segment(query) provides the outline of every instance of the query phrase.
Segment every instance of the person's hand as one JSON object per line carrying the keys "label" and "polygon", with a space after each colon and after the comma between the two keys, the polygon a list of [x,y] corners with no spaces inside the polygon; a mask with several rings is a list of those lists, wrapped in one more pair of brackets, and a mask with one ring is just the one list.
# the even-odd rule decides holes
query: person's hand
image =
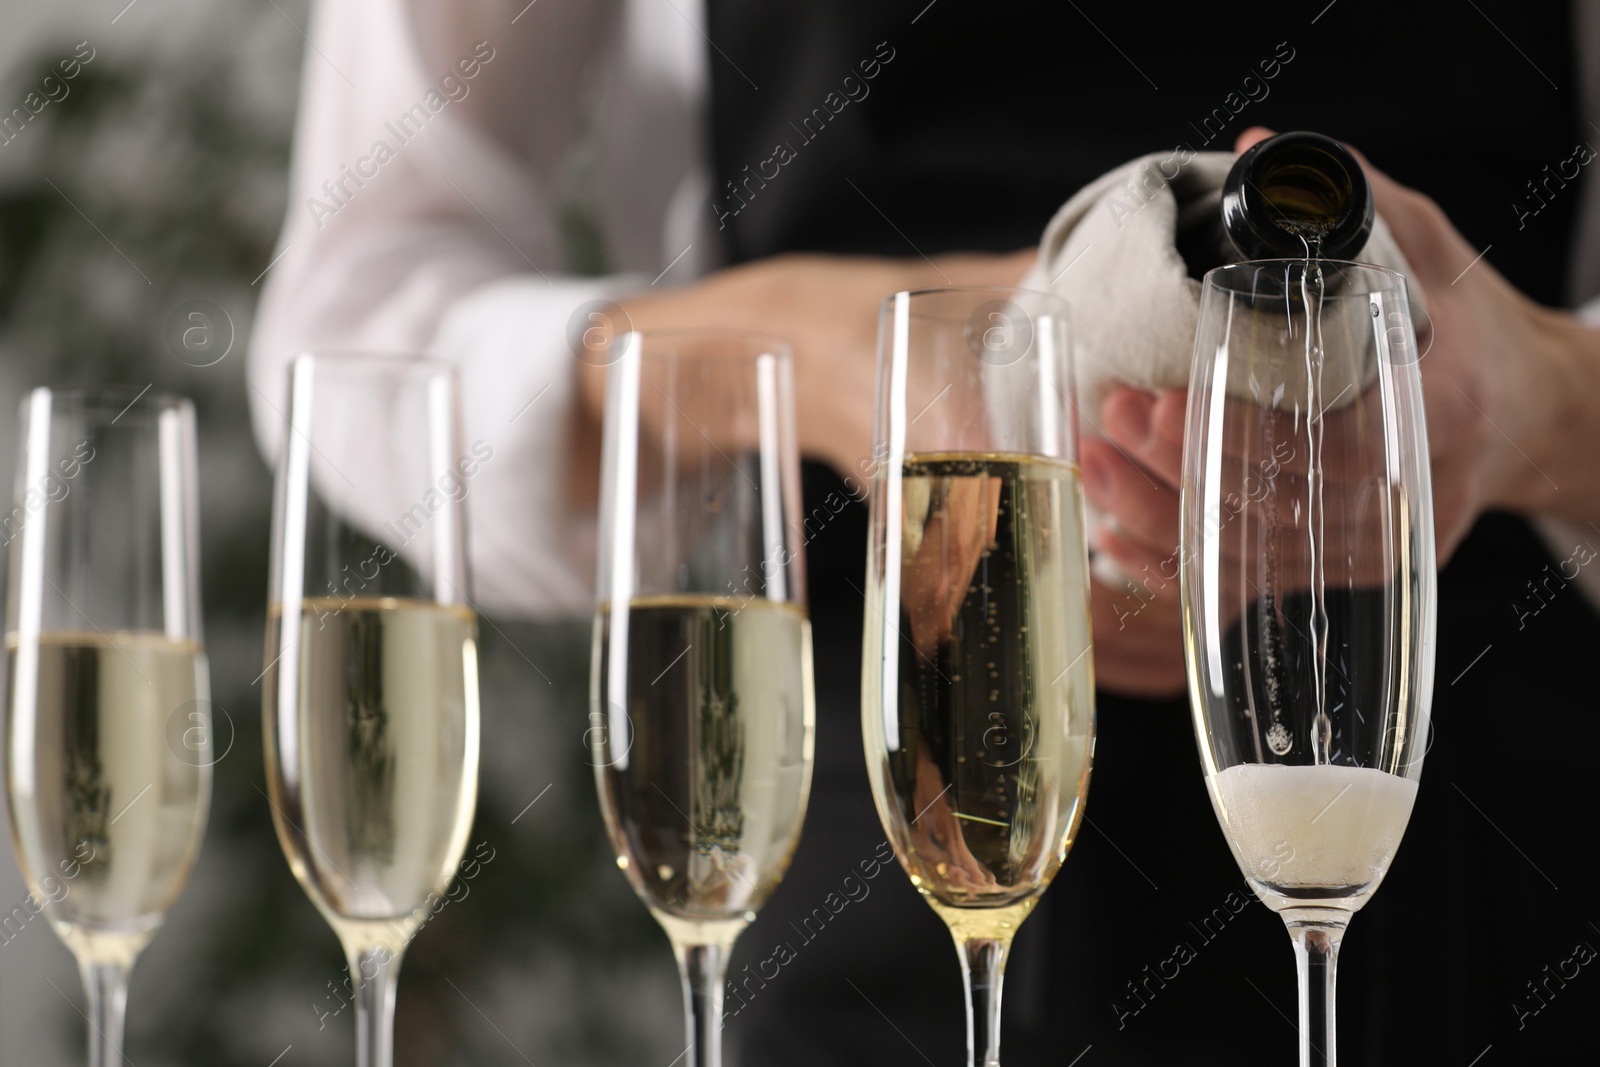
{"label": "person's hand", "polygon": [[[1357,153],[1369,177],[1378,208],[1412,267],[1407,284],[1422,289],[1430,314],[1416,325],[1431,456],[1436,538],[1442,566],[1485,508],[1562,512],[1581,518],[1593,510],[1594,495],[1575,492],[1584,479],[1567,471],[1577,451],[1553,436],[1600,419],[1600,394],[1585,354],[1595,337],[1570,315],[1539,306],[1516,290],[1466,242],[1432,200],[1393,181]],[[1178,601],[1179,489],[1187,396],[1183,390],[1151,394],[1123,387],[1110,393],[1098,415],[1109,440],[1084,439],[1081,449],[1086,494],[1116,525],[1100,536],[1101,549],[1114,559],[1133,584],[1093,585],[1097,678],[1112,690],[1138,695],[1175,695],[1184,685],[1183,646]],[[1255,127],[1240,136],[1236,148],[1242,151],[1272,134]],[[1575,490],[1563,498],[1555,487],[1565,481]]]}
{"label": "person's hand", "polygon": [[[875,363],[879,304],[895,291],[950,285],[1016,285],[1035,259],[1033,248],[1007,254],[962,254],[913,259],[797,254],[783,255],[728,268],[682,288],[647,291],[618,301],[635,329],[704,327],[748,330],[781,338],[793,344],[798,442],[802,453],[828,462],[843,473],[854,472],[871,451],[876,378]],[[600,412],[604,374],[587,373],[582,384],[591,414]]]}
{"label": "person's hand", "polygon": [[[1436,541],[1442,566],[1482,512],[1490,508],[1540,512],[1555,503],[1557,471],[1531,457],[1547,453],[1553,416],[1563,407],[1563,366],[1571,359],[1585,330],[1570,314],[1542,307],[1519,292],[1463,238],[1432,199],[1395,182],[1355,151],[1369,177],[1376,205],[1412,268],[1407,285],[1419,287],[1427,301],[1428,321],[1416,323],[1431,462]],[[1240,137],[1240,150],[1271,134],[1254,128]],[[1600,396],[1585,397],[1589,407],[1600,407]]]}
{"label": "person's hand", "polygon": [[1091,615],[1097,685],[1131,696],[1168,697],[1182,692],[1186,683],[1179,592],[1179,496],[1187,394],[1181,390],[1157,394],[1121,387],[1107,395],[1098,417],[1107,439],[1085,436],[1079,442],[1085,494],[1111,521],[1097,532],[1094,541],[1128,579],[1107,584],[1096,574],[1091,580]]}

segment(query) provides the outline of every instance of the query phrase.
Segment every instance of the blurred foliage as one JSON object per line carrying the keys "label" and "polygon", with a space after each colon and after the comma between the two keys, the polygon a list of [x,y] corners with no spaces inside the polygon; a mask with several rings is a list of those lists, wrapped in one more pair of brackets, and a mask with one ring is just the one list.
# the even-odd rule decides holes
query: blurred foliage
{"label": "blurred foliage", "polygon": [[[223,55],[203,56],[188,64],[119,62],[102,52],[69,84],[70,95],[41,112],[3,151],[28,154],[25,170],[0,192],[0,324],[36,365],[66,379],[143,378],[155,373],[160,385],[185,386],[182,362],[157,358],[165,310],[192,296],[231,297],[234,308],[248,309],[253,279],[268,261],[282,211],[289,130],[281,116],[274,123],[240,105],[244,97],[233,84],[238,69]],[[6,98],[21,100],[28,87],[39,84],[63,49],[44,52],[37,65],[11,81]]]}
{"label": "blurred foliage", "polygon": [[[271,484],[251,436],[244,356],[259,277],[270,263],[285,207],[288,156],[306,11],[302,5],[245,0],[207,8],[168,53],[116,51],[101,41],[63,100],[49,104],[0,153],[0,347],[13,385],[112,381],[180,392],[195,399],[200,423],[204,598],[220,752],[210,826],[191,884],[133,974],[127,1052],[136,1062],[260,1067],[294,1044],[286,1064],[349,1064],[354,1058],[353,1010],[331,1013],[343,963],[334,937],[292,877],[276,843],[265,793],[258,707]],[[615,870],[596,807],[585,747],[588,635],[582,626],[490,625],[483,632],[484,788],[469,848],[485,841],[495,857],[424,930],[409,951],[401,983],[398,1064],[516,1064],[576,1059],[595,1064],[668,1061],[676,1049],[678,1008],[668,945]],[[163,334],[174,308],[197,298],[213,302],[231,319],[234,346],[221,363],[197,369],[176,358]],[[57,41],[0,82],[0,101],[20,101],[73,47]],[[48,991],[37,1024],[58,1027],[69,1048],[82,1048],[82,1018]],[[577,261],[598,261],[597,242],[578,210],[567,215]]]}

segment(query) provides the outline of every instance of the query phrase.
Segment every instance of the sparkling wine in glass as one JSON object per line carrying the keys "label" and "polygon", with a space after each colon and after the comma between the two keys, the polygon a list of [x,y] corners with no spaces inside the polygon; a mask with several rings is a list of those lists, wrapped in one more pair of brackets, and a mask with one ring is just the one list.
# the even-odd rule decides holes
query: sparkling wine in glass
{"label": "sparkling wine in glass", "polygon": [[429,897],[445,891],[461,858],[475,810],[479,749],[476,615],[469,599],[464,502],[487,447],[462,447],[455,375],[449,364],[400,356],[307,354],[294,360],[277,482],[263,701],[269,796],[279,841],[296,877],[343,944],[356,994],[359,1066],[388,1067],[392,1062],[394,998],[402,954],[430,912]]}
{"label": "sparkling wine in glass", "polygon": [[1021,290],[971,288],[898,293],[885,301],[880,325],[877,432],[867,572],[862,709],[868,767],[879,814],[902,866],[955,938],[968,997],[968,1064],[998,1064],[1002,976],[1012,939],[1062,864],[1076,833],[1088,785],[1093,742],[1094,702],[1083,499],[1076,459],[1074,390],[1065,305],[1053,296]]}
{"label": "sparkling wine in glass", "polygon": [[24,400],[14,508],[0,523],[0,537],[11,546],[6,619],[7,674],[6,775],[13,844],[32,895],[79,963],[87,995],[90,1067],[111,1067],[124,1061],[124,1012],[129,972],[184,886],[199,849],[209,807],[212,756],[208,669],[201,636],[194,412],[187,399],[121,388],[39,389]]}
{"label": "sparkling wine in glass", "polygon": [[1315,259],[1244,262],[1205,275],[1188,410],[1182,509],[1182,594],[1190,693],[1201,760],[1213,806],[1238,864],[1263,902],[1284,918],[1294,943],[1300,981],[1299,1038],[1303,1066],[1335,1064],[1334,984],[1338,949],[1350,919],[1376,891],[1394,859],[1417,793],[1433,685],[1436,569],[1427,440],[1414,336],[1403,277],[1379,267]]}
{"label": "sparkling wine in glass", "polygon": [[598,593],[592,661],[590,738],[601,807],[619,866],[673,943],[684,986],[688,1067],[719,1067],[724,977],[731,946],[784,876],[803,822],[811,776],[814,722],[810,628],[806,610],[799,482],[789,346],[772,339],[737,332],[665,330],[625,334],[610,351],[604,433]]}

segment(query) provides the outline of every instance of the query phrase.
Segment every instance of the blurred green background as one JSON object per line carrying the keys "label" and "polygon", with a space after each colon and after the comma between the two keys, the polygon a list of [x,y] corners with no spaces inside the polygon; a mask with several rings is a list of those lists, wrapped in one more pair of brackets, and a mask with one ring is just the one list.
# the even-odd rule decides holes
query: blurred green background
{"label": "blurred green background", "polygon": [[[0,468],[12,469],[18,402],[39,384],[115,382],[185,393],[197,403],[200,437],[205,619],[221,758],[205,846],[188,888],[133,974],[125,1057],[143,1067],[185,1064],[255,1067],[354,1063],[353,1009],[342,1008],[342,958],[334,937],[293,879],[276,843],[264,791],[259,712],[271,479],[250,432],[244,369],[252,312],[284,216],[289,148],[308,18],[307,0],[237,0],[224,4],[66,0],[46,6],[3,0],[0,9],[0,114],[8,114],[84,41],[94,52],[63,98],[49,102],[0,148]],[[397,1040],[398,1064],[668,1064],[681,1049],[678,992],[668,944],[617,873],[596,809],[585,739],[588,642],[585,622],[533,625],[497,620],[483,628],[484,779],[469,853],[494,856],[413,943],[402,972]],[[38,918],[0,938],[0,1063],[45,1067],[85,1063],[83,996],[70,955]],[[194,300],[214,304],[218,344],[233,336],[227,356],[205,368],[179,360],[166,336],[174,310]],[[27,892],[8,850],[0,850],[0,919],[22,904]],[[591,249],[571,249],[572,262],[592,262]],[[568,225],[576,242],[590,229]]]}

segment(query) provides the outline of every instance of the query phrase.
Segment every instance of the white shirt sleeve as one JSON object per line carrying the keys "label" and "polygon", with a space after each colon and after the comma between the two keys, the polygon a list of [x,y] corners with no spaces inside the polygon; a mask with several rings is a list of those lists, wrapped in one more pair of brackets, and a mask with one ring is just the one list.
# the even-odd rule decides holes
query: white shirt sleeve
{"label": "white shirt sleeve", "polygon": [[[635,2],[527,5],[495,0],[327,0],[317,5],[307,55],[292,167],[290,205],[277,259],[267,274],[250,353],[253,422],[264,453],[275,458],[285,428],[287,364],[297,352],[317,348],[430,353],[460,367],[466,442],[482,441],[495,451],[470,485],[471,545],[478,604],[489,613],[520,617],[589,610],[592,605],[594,518],[568,502],[566,480],[575,380],[567,323],[585,303],[646,288],[695,237],[705,202],[704,74],[697,8]],[[586,199],[614,273],[594,278],[565,274],[564,211]],[[705,261],[687,254],[670,271],[665,283],[689,280]]]}

